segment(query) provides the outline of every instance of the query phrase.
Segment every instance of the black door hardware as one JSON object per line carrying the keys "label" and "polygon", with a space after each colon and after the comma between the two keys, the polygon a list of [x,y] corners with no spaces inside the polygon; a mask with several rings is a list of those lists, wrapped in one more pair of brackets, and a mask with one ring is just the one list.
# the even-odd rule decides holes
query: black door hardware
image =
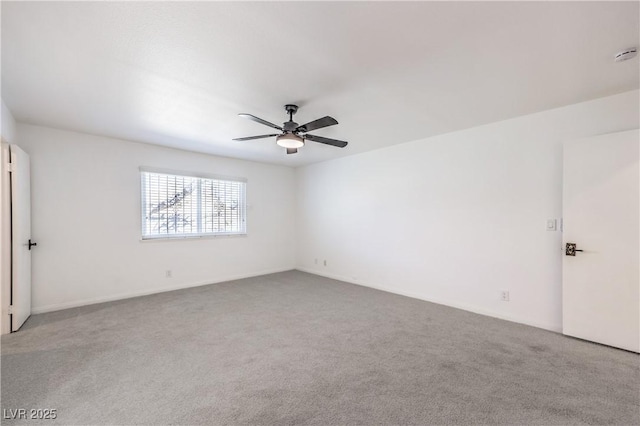
{"label": "black door hardware", "polygon": [[575,243],[566,243],[566,247],[565,252],[566,256],[576,256],[576,252],[583,252],[583,250],[579,249],[576,248],[577,244]]}
{"label": "black door hardware", "polygon": [[31,241],[33,240],[29,239],[28,244],[28,248],[30,251],[32,246],[37,246],[37,243]]}

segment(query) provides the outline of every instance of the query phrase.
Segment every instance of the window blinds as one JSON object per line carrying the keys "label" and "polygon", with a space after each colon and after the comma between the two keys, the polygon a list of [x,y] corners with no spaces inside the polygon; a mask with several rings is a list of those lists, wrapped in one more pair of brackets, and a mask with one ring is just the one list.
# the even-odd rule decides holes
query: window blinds
{"label": "window blinds", "polygon": [[141,171],[142,225],[142,238],[184,237],[195,236],[233,234],[246,234],[246,183],[241,181],[226,180]]}

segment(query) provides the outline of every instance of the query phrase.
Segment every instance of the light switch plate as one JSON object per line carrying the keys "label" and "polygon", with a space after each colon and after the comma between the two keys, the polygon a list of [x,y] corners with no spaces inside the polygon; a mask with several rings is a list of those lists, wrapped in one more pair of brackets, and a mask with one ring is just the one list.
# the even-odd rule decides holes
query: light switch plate
{"label": "light switch plate", "polygon": [[557,220],[555,219],[547,219],[546,226],[546,230],[549,231],[556,231],[557,229]]}

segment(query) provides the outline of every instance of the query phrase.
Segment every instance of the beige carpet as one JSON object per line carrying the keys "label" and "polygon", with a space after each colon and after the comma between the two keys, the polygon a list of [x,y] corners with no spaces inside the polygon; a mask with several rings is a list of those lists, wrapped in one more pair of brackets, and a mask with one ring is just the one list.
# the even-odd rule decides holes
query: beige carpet
{"label": "beige carpet", "polygon": [[[57,409],[56,421],[32,421],[36,424],[310,424],[332,425],[353,424],[640,424],[640,376],[638,355],[533,328],[295,271],[33,316],[18,333],[2,337],[2,409]],[[3,424],[18,424],[27,422],[3,420]]]}

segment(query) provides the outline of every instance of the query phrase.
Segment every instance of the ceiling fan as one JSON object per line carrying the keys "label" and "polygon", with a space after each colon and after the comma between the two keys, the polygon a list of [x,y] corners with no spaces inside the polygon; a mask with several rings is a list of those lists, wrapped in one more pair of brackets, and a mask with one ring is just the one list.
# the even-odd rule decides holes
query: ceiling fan
{"label": "ceiling fan", "polygon": [[348,144],[347,142],[309,134],[307,132],[338,124],[334,118],[328,116],[300,125],[293,121],[293,116],[298,110],[298,105],[286,104],[285,109],[289,115],[289,121],[283,123],[282,127],[274,124],[250,114],[240,113],[240,116],[281,131],[281,134],[272,134],[238,138],[232,139],[236,141],[244,141],[263,138],[276,137],[276,143],[285,148],[287,154],[296,154],[299,148],[304,146],[306,140],[343,148]]}

